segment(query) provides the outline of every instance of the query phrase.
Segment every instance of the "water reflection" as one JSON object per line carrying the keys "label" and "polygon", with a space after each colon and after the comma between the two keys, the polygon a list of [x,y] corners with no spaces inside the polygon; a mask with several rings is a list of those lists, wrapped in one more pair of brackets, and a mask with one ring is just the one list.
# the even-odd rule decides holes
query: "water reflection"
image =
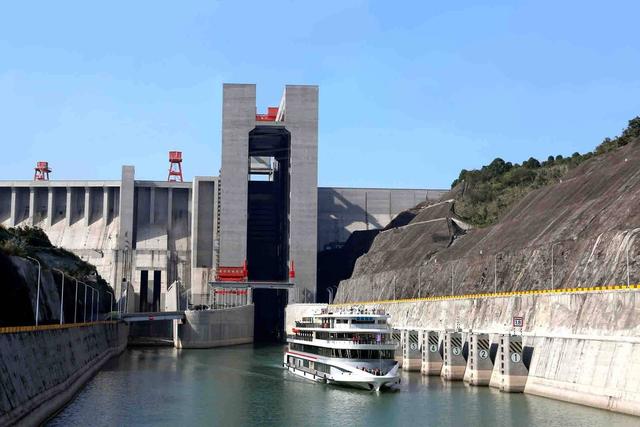
{"label": "water reflection", "polygon": [[639,419],[528,395],[502,393],[486,387],[470,387],[461,382],[447,382],[438,377],[427,377],[420,374],[403,372],[401,383],[396,391],[377,393],[312,383],[290,374],[281,368],[283,346],[256,347],[240,346],[230,348],[206,350],[177,350],[169,348],[134,348],[108,363],[77,397],[49,425],[214,425],[343,426],[386,426],[390,425],[441,426],[481,425],[492,426],[528,425],[559,426],[637,426]]}

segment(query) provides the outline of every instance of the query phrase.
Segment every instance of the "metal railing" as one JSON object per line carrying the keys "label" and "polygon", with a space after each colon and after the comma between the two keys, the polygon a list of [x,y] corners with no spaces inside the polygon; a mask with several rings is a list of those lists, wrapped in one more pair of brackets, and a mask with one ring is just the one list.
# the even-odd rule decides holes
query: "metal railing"
{"label": "metal railing", "polygon": [[287,338],[290,339],[300,340],[305,341],[309,341],[309,342],[313,341],[313,337],[309,336],[298,336],[294,334],[287,334]]}
{"label": "metal railing", "polygon": [[[100,290],[97,289],[85,283],[57,268],[51,268],[50,271],[59,273],[61,277],[60,293],[59,316],[58,325],[69,324],[78,324],[77,314],[78,310],[78,283],[83,284],[85,289],[84,296],[84,301],[83,308],[85,313],[82,324],[88,323],[86,317],[87,304],[86,300],[87,294],[87,288],[91,288],[91,309],[89,317],[89,322],[93,322],[100,321]],[[75,282],[74,303],[74,309],[73,322],[66,322],[64,314],[65,288],[65,280],[68,276]],[[40,261],[35,258],[27,256],[25,258],[36,263],[38,267],[35,318],[35,327],[40,326],[40,295],[42,268]],[[108,312],[109,318],[112,318],[113,306],[113,293],[107,292],[110,297],[110,311]]]}
{"label": "metal railing", "polygon": [[252,304],[252,294],[250,288],[222,288],[209,285],[206,293],[194,293],[189,289],[183,290],[181,294],[185,304],[184,306],[191,310],[215,310],[226,309],[245,306]]}

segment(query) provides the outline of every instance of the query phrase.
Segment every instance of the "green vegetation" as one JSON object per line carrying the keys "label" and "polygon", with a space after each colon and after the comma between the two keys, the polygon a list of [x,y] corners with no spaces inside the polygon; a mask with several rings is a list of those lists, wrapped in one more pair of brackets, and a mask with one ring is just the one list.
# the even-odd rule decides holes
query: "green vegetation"
{"label": "green vegetation", "polygon": [[0,252],[9,255],[25,257],[30,254],[30,248],[52,248],[52,245],[46,234],[40,229],[36,227],[19,227],[8,229],[0,226]]}
{"label": "green vegetation", "polygon": [[583,154],[575,153],[570,157],[556,156],[549,156],[546,160],[541,162],[534,158],[530,158],[521,164],[506,162],[502,158],[497,158],[487,165],[478,170],[462,170],[458,178],[452,184],[452,188],[459,187],[455,207],[456,214],[466,221],[478,227],[484,227],[496,223],[501,215],[515,203],[532,190],[557,182],[571,169],[593,157],[598,156],[626,145],[640,137],[640,116],[629,121],[628,126],[621,135],[612,139],[607,137],[594,151]]}

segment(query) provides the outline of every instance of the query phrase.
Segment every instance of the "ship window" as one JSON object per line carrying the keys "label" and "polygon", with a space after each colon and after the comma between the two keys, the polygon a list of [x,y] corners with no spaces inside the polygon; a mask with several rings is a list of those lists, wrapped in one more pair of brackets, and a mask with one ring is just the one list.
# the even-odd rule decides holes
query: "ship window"
{"label": "ship window", "polygon": [[322,363],[318,363],[316,362],[315,366],[317,371],[325,373],[330,373],[330,366]]}
{"label": "ship window", "polygon": [[373,319],[369,318],[354,318],[356,319],[352,319],[352,324],[371,324],[375,323]]}

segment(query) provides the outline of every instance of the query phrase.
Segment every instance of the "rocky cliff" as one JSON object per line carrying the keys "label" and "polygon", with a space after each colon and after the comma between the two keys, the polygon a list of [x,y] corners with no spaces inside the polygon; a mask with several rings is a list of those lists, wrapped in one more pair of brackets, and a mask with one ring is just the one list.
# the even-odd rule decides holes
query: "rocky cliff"
{"label": "rocky cliff", "polygon": [[[556,183],[527,193],[495,225],[477,229],[471,228],[456,215],[456,190],[452,190],[441,202],[420,207],[417,214],[408,224],[388,229],[378,234],[368,253],[358,259],[351,278],[341,282],[335,302],[425,297],[434,295],[465,294],[500,291],[579,287],[615,284],[636,283],[640,277],[638,233],[640,229],[640,142],[637,138],[621,147],[593,157],[571,170]],[[627,271],[627,252],[630,266]]]}
{"label": "rocky cliff", "polygon": [[[62,296],[62,270],[65,274],[63,316],[65,323],[72,323],[75,315],[78,322],[83,322],[85,310],[89,319],[92,307],[91,299],[92,291],[87,287],[87,297],[85,305],[84,285],[79,282],[77,297],[75,291],[75,278],[100,292],[100,314],[110,311],[110,293],[113,299],[111,287],[100,277],[94,266],[83,261],[72,253],[53,246],[44,232],[37,228],[13,228],[7,229],[0,227],[0,290],[2,294],[0,301],[0,326],[26,326],[35,324],[36,301],[38,276],[38,264],[32,259],[37,259],[41,266],[41,278],[39,316],[39,324],[58,323],[60,318],[60,300]],[[97,293],[94,294],[93,308],[98,306]]]}

